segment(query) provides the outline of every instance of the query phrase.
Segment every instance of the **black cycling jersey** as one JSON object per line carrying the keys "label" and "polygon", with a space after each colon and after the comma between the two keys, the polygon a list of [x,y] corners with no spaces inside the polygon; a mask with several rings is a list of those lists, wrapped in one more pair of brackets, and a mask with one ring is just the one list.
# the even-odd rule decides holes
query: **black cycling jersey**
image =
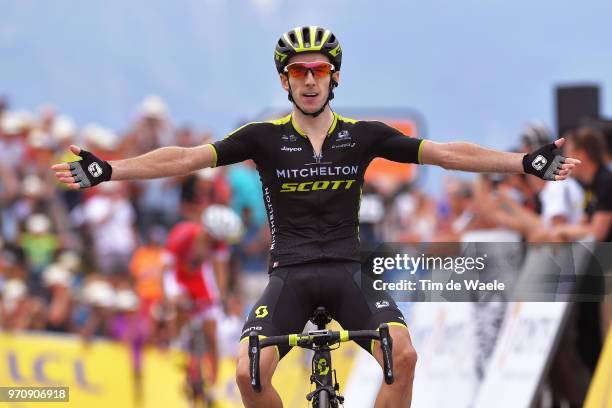
{"label": "black cycling jersey", "polygon": [[278,267],[326,259],[359,260],[358,216],[361,192],[366,168],[376,156],[403,163],[419,163],[422,140],[408,137],[397,130],[380,122],[348,119],[334,113],[334,119],[320,153],[316,154],[308,138],[297,126],[290,115],[276,121],[249,123],[212,145],[216,156],[216,166],[227,165],[250,159],[254,160],[260,176],[271,232],[271,249],[270,269]]}

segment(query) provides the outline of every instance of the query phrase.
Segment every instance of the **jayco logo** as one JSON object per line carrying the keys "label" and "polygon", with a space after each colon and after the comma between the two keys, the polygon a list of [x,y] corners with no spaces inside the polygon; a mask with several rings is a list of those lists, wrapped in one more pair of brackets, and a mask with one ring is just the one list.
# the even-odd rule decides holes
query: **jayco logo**
{"label": "jayco logo", "polygon": [[547,163],[547,160],[542,155],[538,155],[534,160],[532,163],[532,167],[536,170],[539,171],[543,169]]}
{"label": "jayco logo", "polygon": [[302,150],[302,148],[300,147],[291,147],[283,146],[281,149],[281,151],[296,152],[298,152]]}
{"label": "jayco logo", "polygon": [[94,177],[98,177],[102,174],[102,170],[98,163],[94,162],[88,166],[88,170],[90,174]]}

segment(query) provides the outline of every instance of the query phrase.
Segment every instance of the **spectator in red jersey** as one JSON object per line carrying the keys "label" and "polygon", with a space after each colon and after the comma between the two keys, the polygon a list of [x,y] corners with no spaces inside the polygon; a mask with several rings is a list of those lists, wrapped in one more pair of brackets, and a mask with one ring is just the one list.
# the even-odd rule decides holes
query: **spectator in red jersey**
{"label": "spectator in red jersey", "polygon": [[208,347],[208,352],[211,362],[211,378],[214,383],[218,368],[218,358],[216,334],[218,316],[220,312],[219,305],[220,299],[213,268],[218,268],[227,263],[228,258],[227,249],[222,245],[213,241],[210,236],[200,223],[192,222],[183,222],[178,224],[170,231],[167,241],[166,247],[172,256],[175,284],[174,289],[170,289],[168,295],[178,300],[184,299],[191,305],[192,317],[202,320],[202,328]]}

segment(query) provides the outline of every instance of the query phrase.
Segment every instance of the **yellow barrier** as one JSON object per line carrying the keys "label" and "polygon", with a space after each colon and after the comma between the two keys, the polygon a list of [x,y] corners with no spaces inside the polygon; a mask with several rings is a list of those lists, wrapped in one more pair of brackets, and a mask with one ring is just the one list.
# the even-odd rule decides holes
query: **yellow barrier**
{"label": "yellow barrier", "polygon": [[612,330],[610,330],[607,336],[604,348],[601,355],[590,387],[587,396],[584,408],[601,408],[612,407]]}
{"label": "yellow barrier", "polygon": [[[123,345],[108,341],[95,341],[87,345],[78,338],[73,336],[21,333],[0,333],[0,386],[69,386],[70,402],[52,404],[57,407],[118,408],[188,408],[184,386],[184,355],[177,351],[161,351],[151,348],[144,351],[141,392],[139,392],[133,374],[130,352]],[[309,392],[310,355],[306,350],[294,349],[282,360],[273,379],[273,384],[280,394],[285,406],[298,407],[306,405],[305,395]],[[235,361],[231,358],[224,358],[220,363],[218,379],[215,389],[219,408],[236,408],[243,407],[235,381]],[[334,367],[343,386],[347,384],[358,346],[348,343],[332,354]],[[12,403],[11,407],[31,407],[33,403]],[[7,405],[0,402],[0,407]]]}
{"label": "yellow barrier", "polygon": [[[117,406],[128,408],[133,407],[133,385],[130,355],[124,347],[108,342],[96,342],[86,345],[74,337],[28,334],[13,334],[1,333],[0,338],[0,385],[5,386],[69,386],[69,403],[53,403],[63,407],[78,407],[103,408]],[[13,403],[15,407],[31,407],[33,403]]]}

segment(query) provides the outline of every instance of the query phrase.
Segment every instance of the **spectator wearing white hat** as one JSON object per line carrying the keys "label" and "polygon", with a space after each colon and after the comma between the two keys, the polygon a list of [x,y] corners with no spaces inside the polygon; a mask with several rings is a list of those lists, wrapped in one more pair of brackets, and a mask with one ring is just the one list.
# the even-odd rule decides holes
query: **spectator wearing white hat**
{"label": "spectator wearing white hat", "polygon": [[48,291],[48,304],[46,310],[46,323],[45,330],[56,332],[69,332],[71,328],[71,321],[72,301],[71,286],[73,277],[70,271],[60,263],[55,263],[48,266],[42,273],[42,281],[43,285]]}
{"label": "spectator wearing white hat", "polygon": [[41,302],[31,298],[28,294],[28,289],[26,284],[22,279],[13,278],[6,281],[2,288],[0,308],[0,324],[3,329],[8,331],[15,330],[38,329],[42,328],[37,323],[41,321],[43,316],[44,308]]}
{"label": "spectator wearing white hat", "polygon": [[130,258],[136,246],[136,236],[134,228],[135,218],[135,213],[129,201],[126,197],[125,186],[122,182],[108,182],[100,185],[97,195],[88,200],[84,205],[84,212],[85,222],[91,235],[98,270],[108,275],[123,276],[128,275]]}
{"label": "spectator wearing white hat", "polygon": [[121,144],[121,140],[118,134],[112,130],[95,123],[90,123],[82,129],[81,134],[87,150],[102,158],[105,160],[112,160],[117,158],[120,156],[119,151]]}
{"label": "spectator wearing white hat", "polygon": [[167,107],[165,102],[159,95],[147,95],[141,102],[138,109],[138,119],[130,135],[130,142],[129,144],[132,149],[130,153],[141,154],[157,148],[174,144],[173,128],[169,120]]}
{"label": "spectator wearing white hat", "polygon": [[[155,179],[136,182],[139,189],[137,201],[139,213],[139,225],[141,233],[144,234],[148,226],[154,223],[160,223],[169,228],[179,221],[176,212],[180,199],[179,178],[170,178],[168,179]],[[141,102],[138,109],[138,120],[128,137],[130,142],[126,144],[134,153],[139,154],[160,147],[171,145],[175,143],[174,130],[169,120],[166,102],[159,95],[148,95]]]}
{"label": "spectator wearing white hat", "polygon": [[43,212],[47,206],[47,199],[50,193],[50,190],[46,184],[36,175],[31,174],[24,177],[21,182],[20,191],[20,197],[14,204],[14,217],[20,222],[24,221],[30,215],[37,212]]}
{"label": "spectator wearing white hat", "polygon": [[34,129],[29,132],[27,139],[27,143],[26,162],[23,169],[28,173],[33,173],[43,177],[47,176],[48,172],[46,168],[53,161],[54,149],[54,143],[51,135],[39,129]]}
{"label": "spectator wearing white hat", "polygon": [[0,121],[0,162],[14,170],[20,170],[25,158],[26,148],[26,138],[29,131],[28,115],[20,112],[5,112]]}
{"label": "spectator wearing white hat", "polygon": [[112,315],[116,294],[111,284],[102,277],[95,275],[91,275],[84,283],[80,292],[80,302],[77,306],[73,317],[76,331],[80,334],[83,341],[88,342],[95,336],[107,336],[110,332],[110,319]]}
{"label": "spectator wearing white hat", "polygon": [[73,275],[81,273],[81,256],[77,252],[70,250],[61,251],[57,257],[57,263],[64,268],[69,271]]}
{"label": "spectator wearing white hat", "polygon": [[[76,142],[77,128],[71,117],[62,115],[55,118],[51,131],[53,141],[55,148],[55,152],[54,161],[74,161],[80,159],[70,151],[69,146]],[[76,207],[82,200],[83,194],[81,191],[68,189],[61,183],[56,185],[69,212]]]}
{"label": "spectator wearing white hat", "polygon": [[143,349],[147,342],[149,331],[149,322],[138,315],[139,305],[139,300],[134,291],[127,287],[123,287],[116,291],[114,305],[114,313],[109,322],[109,329],[111,338],[124,344],[128,347],[131,353],[134,379],[137,393],[143,392],[141,389]]}
{"label": "spectator wearing white hat", "polygon": [[25,254],[27,263],[31,272],[31,281],[35,288],[38,287],[41,273],[52,261],[56,250],[60,248],[60,243],[58,237],[54,234],[51,219],[45,214],[41,213],[37,213],[29,216],[26,220],[24,233],[20,237],[19,243]]}

